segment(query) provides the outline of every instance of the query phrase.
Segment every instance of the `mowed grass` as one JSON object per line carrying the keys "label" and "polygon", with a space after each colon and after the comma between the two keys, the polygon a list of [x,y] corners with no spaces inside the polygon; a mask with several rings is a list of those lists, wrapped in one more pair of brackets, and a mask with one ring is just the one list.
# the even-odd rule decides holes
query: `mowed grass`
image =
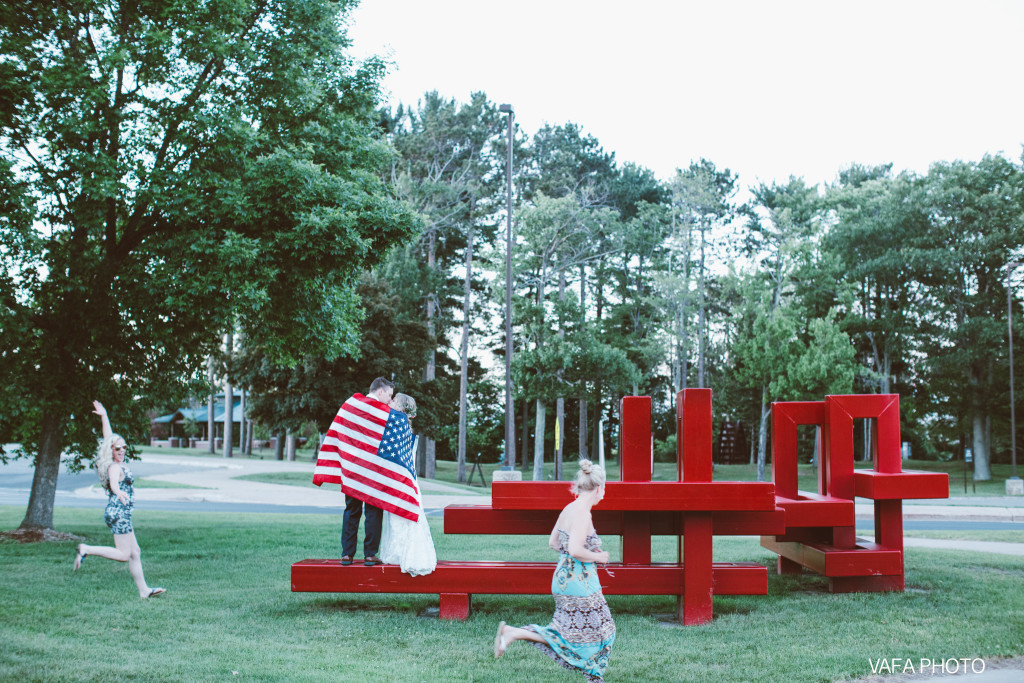
{"label": "mowed grass", "polygon": [[[1,544],[0,680],[58,681],[329,681],[579,681],[526,644],[515,644],[503,659],[495,661],[490,648],[498,620],[515,624],[548,623],[554,603],[549,596],[474,595],[472,618],[461,623],[423,616],[438,600],[436,595],[303,594],[290,592],[289,564],[305,558],[337,557],[340,515],[302,515],[158,512],[141,509],[134,514],[148,581],[169,590],[159,598],[139,601],[125,565],[90,556],[77,574],[71,572],[75,543]],[[684,628],[658,618],[675,612],[675,598],[609,596],[619,632],[607,674],[608,681],[827,681],[870,676],[870,661],[882,658],[994,658],[1024,654],[1024,571],[1019,557],[911,548],[906,557],[908,591],[900,594],[829,595],[826,580],[812,575],[782,578],[769,569],[769,596],[716,597],[713,623]],[[441,559],[554,560],[542,537],[444,536],[439,519],[430,520]],[[56,508],[55,527],[101,545],[112,541],[98,510]],[[716,561],[757,561],[773,567],[775,559],[752,538],[716,538]],[[14,528],[24,514],[23,507],[0,507],[0,528]],[[654,550],[656,561],[675,557],[676,541],[657,537]],[[614,558],[619,552],[618,538],[604,539]]]}

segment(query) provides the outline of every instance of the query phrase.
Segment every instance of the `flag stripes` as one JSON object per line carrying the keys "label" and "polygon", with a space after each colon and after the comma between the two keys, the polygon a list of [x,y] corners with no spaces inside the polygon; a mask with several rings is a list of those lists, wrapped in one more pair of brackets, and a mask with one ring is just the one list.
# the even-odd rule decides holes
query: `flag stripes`
{"label": "flag stripes", "polygon": [[[313,480],[314,485],[339,484],[345,494],[413,521],[418,520],[421,505],[419,490],[412,472],[402,465],[381,455],[381,443],[387,432],[391,408],[377,400],[357,393],[343,404],[329,429],[318,454]],[[404,429],[408,431],[408,422],[403,419]]]}

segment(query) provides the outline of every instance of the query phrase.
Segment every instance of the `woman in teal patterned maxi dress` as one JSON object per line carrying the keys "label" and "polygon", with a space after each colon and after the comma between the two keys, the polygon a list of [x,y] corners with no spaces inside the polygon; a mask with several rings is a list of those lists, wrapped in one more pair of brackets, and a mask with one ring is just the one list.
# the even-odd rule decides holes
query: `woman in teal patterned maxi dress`
{"label": "woman in teal patterned maxi dress", "polygon": [[521,628],[508,626],[503,620],[499,625],[494,644],[495,657],[500,657],[511,643],[517,640],[528,641],[565,668],[581,672],[588,681],[602,681],[615,637],[615,626],[597,576],[596,563],[608,563],[609,553],[601,549],[601,542],[593,527],[591,510],[604,496],[605,475],[602,468],[583,458],[573,486],[577,498],[563,509],[550,536],[549,546],[561,554],[551,584],[556,606],[552,622],[546,626],[528,625]]}

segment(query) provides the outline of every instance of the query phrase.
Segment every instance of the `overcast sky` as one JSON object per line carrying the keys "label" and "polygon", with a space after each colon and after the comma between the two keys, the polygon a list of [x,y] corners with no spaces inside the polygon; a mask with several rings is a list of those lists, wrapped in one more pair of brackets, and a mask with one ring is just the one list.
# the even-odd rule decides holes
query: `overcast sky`
{"label": "overcast sky", "polygon": [[577,123],[622,162],[630,161],[649,168],[663,179],[702,156],[738,174],[744,186],[797,175],[814,184],[833,181],[838,170],[852,163],[893,163],[895,168],[926,172],[930,163],[941,160],[978,160],[987,152],[1019,160],[1024,136],[1024,1],[1004,0],[848,2],[779,0],[743,1],[635,0],[628,2],[561,0],[364,0],[350,19],[355,55],[381,54],[395,62],[385,84],[391,105],[414,103],[429,89],[465,102],[472,91],[484,91],[493,102],[513,104],[519,125],[530,135],[544,124]]}

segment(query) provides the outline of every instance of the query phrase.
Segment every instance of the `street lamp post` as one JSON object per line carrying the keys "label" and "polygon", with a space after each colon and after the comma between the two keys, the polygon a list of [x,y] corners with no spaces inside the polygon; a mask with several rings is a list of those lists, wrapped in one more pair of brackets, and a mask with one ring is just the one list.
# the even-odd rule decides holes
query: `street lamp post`
{"label": "street lamp post", "polygon": [[1024,482],[1017,476],[1016,465],[1016,440],[1015,419],[1014,386],[1013,340],[1012,331],[1012,290],[1010,282],[1010,278],[1015,269],[1024,264],[1020,262],[1012,262],[1008,264],[1007,279],[1008,325],[1009,361],[1010,402],[1011,424],[1011,459],[1012,467],[1011,476],[1006,482],[1006,495],[1024,495]]}
{"label": "street lamp post", "polygon": [[505,309],[505,453],[506,459],[505,464],[510,470],[515,468],[515,431],[514,408],[512,397],[511,366],[513,350],[511,301],[512,297],[512,178],[513,130],[514,112],[511,104],[500,104],[499,111],[508,115],[507,149],[507,201]]}

